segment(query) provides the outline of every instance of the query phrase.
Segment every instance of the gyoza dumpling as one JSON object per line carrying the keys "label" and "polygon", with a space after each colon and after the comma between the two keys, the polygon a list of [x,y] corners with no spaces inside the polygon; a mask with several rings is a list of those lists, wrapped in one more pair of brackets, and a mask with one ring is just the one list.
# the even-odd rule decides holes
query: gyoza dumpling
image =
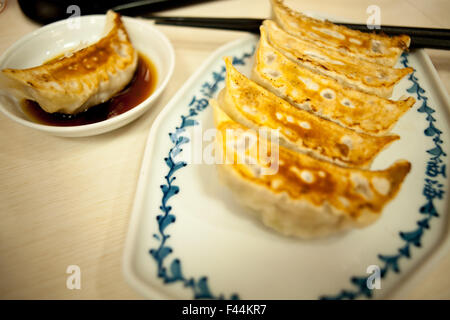
{"label": "gyoza dumpling", "polygon": [[393,101],[359,91],[355,89],[347,88],[336,80],[314,72],[288,59],[267,41],[266,22],[261,29],[261,36],[255,59],[252,77],[256,82],[297,107],[314,113],[319,116],[330,120],[350,129],[373,135],[383,135],[388,133],[401,116],[413,106],[416,100],[411,96],[405,100]]}
{"label": "gyoza dumpling", "polygon": [[312,42],[319,46],[336,48],[343,53],[353,57],[377,63],[391,67],[395,65],[402,52],[409,47],[410,39],[407,35],[402,35],[391,37],[384,35],[362,32],[345,27],[336,25],[328,21],[323,21],[311,18],[299,12],[294,11],[283,4],[283,0],[271,0],[275,19],[284,30],[292,35]]}
{"label": "gyoza dumpling", "polygon": [[410,68],[397,69],[357,59],[352,58],[334,48],[323,48],[312,43],[290,35],[283,30],[273,21],[265,20],[261,29],[261,37],[267,39],[271,45],[293,61],[317,73],[328,76],[336,80],[344,86],[359,90],[367,93],[376,95],[387,98],[391,96],[395,85],[405,76],[414,70]]}
{"label": "gyoza dumpling", "polygon": [[[218,106],[216,101],[212,100],[217,131],[215,153],[224,155],[222,164],[217,164],[220,179],[230,188],[237,200],[254,210],[265,225],[283,234],[305,238],[320,237],[348,229],[365,227],[379,218],[384,206],[395,197],[411,167],[410,163],[404,160],[397,161],[387,169],[378,171],[370,171],[341,167],[300,153],[296,153],[281,146],[274,148],[266,139],[266,149],[272,153],[270,158],[278,162],[278,168],[267,161],[266,154],[262,154],[257,150],[261,142],[257,132],[249,129],[231,120]],[[252,135],[257,140],[252,143],[243,143]],[[245,144],[246,149],[236,149]],[[236,161],[226,161],[225,154],[227,158]],[[261,174],[266,172],[271,174]]]}
{"label": "gyoza dumpling", "polygon": [[120,15],[109,10],[106,17],[105,36],[95,43],[58,60],[54,60],[37,67],[22,70],[14,69],[3,69],[0,75],[0,85],[12,93],[18,98],[23,98],[35,101],[47,112],[52,113],[57,112],[73,114],[83,111],[92,106],[105,102],[125,87],[131,81],[137,66],[137,51],[133,48],[126,30],[121,20]]}
{"label": "gyoza dumpling", "polygon": [[367,168],[378,153],[393,141],[399,139],[399,135],[373,136],[357,132],[341,126],[333,122],[319,117],[309,112],[296,107],[245,77],[234,68],[230,59],[225,58],[227,72],[226,77],[226,86],[219,94],[218,100],[222,108],[231,118],[247,127],[257,130],[260,126],[280,131],[280,144],[295,151],[306,153],[325,160],[345,166]]}

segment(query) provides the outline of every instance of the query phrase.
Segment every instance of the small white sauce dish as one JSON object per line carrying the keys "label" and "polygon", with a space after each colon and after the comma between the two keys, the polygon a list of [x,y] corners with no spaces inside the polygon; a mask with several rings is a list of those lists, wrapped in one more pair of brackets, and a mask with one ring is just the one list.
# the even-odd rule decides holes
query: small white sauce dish
{"label": "small white sauce dish", "polygon": [[[121,114],[103,121],[91,124],[65,127],[40,124],[30,119],[23,112],[20,106],[20,101],[0,90],[0,111],[13,120],[27,127],[54,135],[68,137],[80,137],[101,134],[116,129],[129,123],[145,113],[155,102],[167,85],[173,73],[175,62],[175,56],[173,48],[167,37],[147,22],[129,17],[122,17],[124,23],[134,47],[153,62],[157,72],[158,78],[156,86],[152,94],[140,104]],[[39,65],[59,55],[83,44],[92,44],[101,38],[107,15],[91,15],[56,22],[43,27],[20,39],[7,50],[0,58],[0,70],[6,68],[15,68],[22,69]]]}

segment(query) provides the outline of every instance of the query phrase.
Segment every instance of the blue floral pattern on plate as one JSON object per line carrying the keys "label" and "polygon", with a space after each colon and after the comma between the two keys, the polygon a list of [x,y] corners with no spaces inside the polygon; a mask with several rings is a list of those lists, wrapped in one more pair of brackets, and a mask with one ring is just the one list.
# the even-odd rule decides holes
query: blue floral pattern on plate
{"label": "blue floral pattern on plate", "polygon": [[[218,72],[213,72],[211,82],[205,82],[200,91],[202,95],[201,97],[194,96],[189,104],[189,114],[181,116],[181,122],[180,126],[176,127],[174,132],[168,133],[173,146],[169,151],[168,155],[164,160],[169,169],[168,173],[165,177],[166,184],[160,186],[163,194],[160,209],[163,214],[157,216],[158,232],[153,235],[159,242],[159,246],[150,250],[151,256],[155,259],[158,269],[158,277],[163,279],[164,283],[182,282],[184,286],[193,290],[195,299],[225,299],[224,294],[214,295],[211,291],[208,284],[208,278],[204,276],[197,280],[193,278],[187,278],[182,274],[181,261],[178,259],[173,259],[168,269],[164,265],[167,257],[173,250],[166,243],[170,236],[165,231],[166,227],[176,221],[175,215],[171,213],[172,209],[167,203],[170,198],[179,193],[180,188],[174,184],[175,178],[174,173],[187,165],[186,162],[180,161],[176,162],[174,158],[181,152],[184,144],[189,143],[189,139],[183,135],[187,128],[198,124],[195,118],[198,114],[206,109],[209,104],[208,100],[217,92],[219,84],[224,81],[226,70],[224,64]],[[251,52],[245,53],[240,57],[233,57],[233,65],[245,65],[245,61],[253,56],[254,46]],[[237,294],[232,294],[229,299],[239,299]]]}
{"label": "blue floral pattern on plate", "polygon": [[[425,183],[422,192],[426,202],[420,209],[420,214],[424,216],[417,223],[417,228],[411,231],[403,232],[399,232],[399,236],[406,243],[398,249],[398,253],[389,255],[379,254],[378,257],[381,261],[383,265],[380,271],[381,278],[385,278],[389,271],[396,273],[400,273],[399,260],[405,258],[411,259],[410,246],[421,247],[421,240],[426,230],[430,228],[430,220],[439,217],[439,215],[435,208],[433,201],[437,199],[442,199],[444,194],[443,185],[438,178],[446,178],[446,166],[441,158],[446,156],[442,148],[441,132],[433,123],[437,120],[431,115],[436,111],[428,105],[428,99],[425,95],[426,91],[421,87],[416,76],[416,70],[407,77],[412,84],[406,91],[412,94],[415,94],[421,105],[416,111],[425,114],[428,127],[424,130],[424,134],[432,140],[434,144],[433,148],[426,151],[431,156],[427,162]],[[372,298],[372,290],[368,288],[367,284],[369,276],[363,277],[354,276],[350,279],[351,283],[358,287],[354,290],[342,290],[338,295],[323,296],[322,299],[353,299],[361,297]],[[408,53],[402,53],[401,62],[404,67],[409,67],[408,57]]]}

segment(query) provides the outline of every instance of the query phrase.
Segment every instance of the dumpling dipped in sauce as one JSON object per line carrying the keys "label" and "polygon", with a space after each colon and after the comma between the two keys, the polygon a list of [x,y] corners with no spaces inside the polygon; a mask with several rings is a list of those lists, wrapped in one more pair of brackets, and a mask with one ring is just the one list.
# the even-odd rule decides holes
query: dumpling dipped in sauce
{"label": "dumpling dipped in sauce", "polygon": [[0,74],[0,84],[17,98],[31,100],[37,103],[46,113],[75,115],[85,111],[90,107],[99,105],[109,100],[127,87],[135,74],[138,66],[139,55],[133,46],[119,14],[109,10],[106,17],[106,23],[103,36],[98,42],[58,59],[54,59],[42,65],[27,69],[3,69]]}

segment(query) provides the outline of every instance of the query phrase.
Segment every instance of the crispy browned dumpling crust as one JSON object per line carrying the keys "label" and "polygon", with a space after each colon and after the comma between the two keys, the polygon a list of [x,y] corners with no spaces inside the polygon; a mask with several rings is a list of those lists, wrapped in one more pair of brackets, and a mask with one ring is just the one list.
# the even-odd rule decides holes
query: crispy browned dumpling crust
{"label": "crispy browned dumpling crust", "polygon": [[344,87],[348,87],[362,91],[369,94],[373,94],[387,98],[391,96],[395,85],[405,76],[413,72],[413,68],[400,68],[398,69],[350,57],[333,48],[325,48],[318,46],[311,42],[300,39],[290,35],[280,28],[274,21],[265,20],[261,29],[262,38],[266,38],[273,47],[278,50],[291,60],[312,71],[332,78],[338,81]]}
{"label": "crispy browned dumpling crust", "polygon": [[281,144],[295,151],[309,154],[315,157],[336,163],[344,166],[365,168],[369,167],[375,156],[389,144],[398,139],[399,135],[373,136],[357,132],[341,126],[333,122],[319,117],[309,112],[296,107],[250,80],[237,71],[233,66],[230,59],[226,57],[226,87],[219,95],[219,103],[229,116],[234,120],[250,128],[255,129],[262,127],[279,130]]}
{"label": "crispy browned dumpling crust", "polygon": [[314,43],[325,48],[330,47],[336,48],[343,53],[353,57],[388,66],[394,66],[402,52],[408,48],[410,43],[410,38],[406,35],[402,35],[391,37],[384,35],[372,33],[365,33],[342,26],[336,25],[328,21],[323,21],[309,17],[299,12],[297,12],[284,5],[283,0],[271,0],[273,12],[276,20],[283,29],[294,36]]}
{"label": "crispy browned dumpling crust", "polygon": [[[385,170],[372,171],[341,167],[280,146],[276,149],[272,148],[270,141],[266,141],[269,151],[278,154],[272,159],[278,159],[278,170],[263,174],[265,168],[271,165],[257,151],[261,139],[253,129],[251,133],[258,139],[258,143],[251,144],[240,157],[246,161],[224,161],[218,167],[221,179],[228,185],[241,202],[257,211],[265,224],[284,234],[308,238],[326,235],[351,228],[367,226],[378,218],[384,206],[395,197],[411,166],[409,162],[402,160],[396,162]],[[216,139],[216,154],[220,151],[222,155],[226,155],[228,159],[237,160],[239,156],[234,146],[239,145],[249,134],[248,128],[232,120],[219,106],[216,101],[212,100],[216,125],[218,132]],[[249,158],[256,160],[251,164]]]}
{"label": "crispy browned dumpling crust", "polygon": [[255,55],[255,63],[253,69],[252,77],[256,82],[297,107],[314,113],[319,116],[337,123],[345,127],[361,132],[373,135],[384,135],[388,133],[403,114],[411,108],[415,102],[414,97],[409,97],[405,100],[393,101],[346,87],[336,80],[314,72],[288,59],[279,51],[268,42],[266,28],[261,26],[261,36],[258,48]]}

